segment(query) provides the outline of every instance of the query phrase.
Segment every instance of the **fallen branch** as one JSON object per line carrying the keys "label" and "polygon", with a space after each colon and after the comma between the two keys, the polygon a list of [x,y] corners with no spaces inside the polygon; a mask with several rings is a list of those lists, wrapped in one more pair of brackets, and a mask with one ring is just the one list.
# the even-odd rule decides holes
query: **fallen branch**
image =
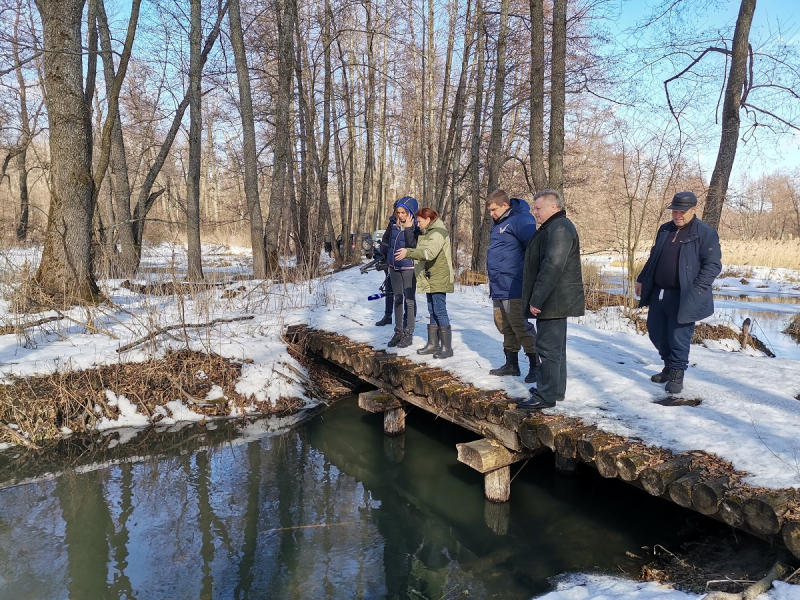
{"label": "fallen branch", "polygon": [[0,326],[0,335],[4,335],[23,331],[29,328],[39,326],[51,322],[60,320],[65,317],[61,315],[59,316],[52,316],[40,319],[36,321],[17,325],[6,325]]}
{"label": "fallen branch", "polygon": [[162,327],[135,341],[120,347],[115,352],[121,353],[136,347],[143,343],[169,331],[180,329],[199,328],[211,327],[220,323],[227,323],[254,319],[254,315],[223,319],[215,319],[207,323],[187,324],[181,324]]}
{"label": "fallen branch", "polygon": [[34,449],[38,449],[38,446],[17,431],[10,427],[4,423],[0,422],[0,431],[6,432],[8,434],[16,441],[20,444],[26,447]]}
{"label": "fallen branch", "polygon": [[743,592],[739,593],[716,592],[712,592],[705,596],[703,600],[753,600],[761,594],[766,592],[772,587],[772,583],[776,580],[780,580],[782,576],[786,573],[787,568],[779,563],[776,563],[764,578],[746,588]]}
{"label": "fallen branch", "polygon": [[179,382],[168,375],[164,375],[179,391],[189,402],[201,407],[209,407],[219,405],[223,403],[227,403],[228,399],[224,397],[212,400],[201,400],[192,395],[183,388]]}

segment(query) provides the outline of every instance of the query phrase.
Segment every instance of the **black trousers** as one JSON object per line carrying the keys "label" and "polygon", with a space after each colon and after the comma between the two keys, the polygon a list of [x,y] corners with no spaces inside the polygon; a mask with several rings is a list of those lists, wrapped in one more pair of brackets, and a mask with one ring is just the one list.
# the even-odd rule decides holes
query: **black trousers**
{"label": "black trousers", "polygon": [[537,379],[537,392],[533,395],[539,397],[549,405],[565,398],[567,369],[566,355],[567,318],[558,318],[556,319],[537,319],[536,327],[537,331],[535,346],[540,358],[539,371]]}

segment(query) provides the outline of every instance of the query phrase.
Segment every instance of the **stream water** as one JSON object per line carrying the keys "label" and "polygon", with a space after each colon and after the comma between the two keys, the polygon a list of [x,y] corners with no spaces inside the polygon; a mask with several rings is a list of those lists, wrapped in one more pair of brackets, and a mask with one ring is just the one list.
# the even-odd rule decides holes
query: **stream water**
{"label": "stream water", "polygon": [[0,598],[28,599],[169,598],[527,598],[550,589],[549,578],[571,571],[637,574],[641,562],[627,554],[642,555],[657,543],[672,549],[693,536],[722,535],[722,526],[620,482],[602,479],[595,470],[582,466],[572,477],[555,473],[549,453],[514,468],[511,502],[499,506],[484,501],[481,475],[456,461],[455,443],[473,440],[475,435],[419,410],[410,412],[405,436],[387,439],[382,433],[382,416],[364,413],[350,397],[293,430],[270,435],[228,424],[209,430],[202,426],[169,433],[144,433],[123,445],[96,440],[71,441],[46,459],[0,452]]}

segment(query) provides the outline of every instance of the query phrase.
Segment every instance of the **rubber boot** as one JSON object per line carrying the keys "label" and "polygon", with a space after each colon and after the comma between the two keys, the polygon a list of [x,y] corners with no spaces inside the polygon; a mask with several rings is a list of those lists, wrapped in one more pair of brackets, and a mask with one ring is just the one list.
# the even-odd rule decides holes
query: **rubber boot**
{"label": "rubber boot", "polygon": [[535,353],[526,354],[529,360],[529,371],[524,379],[525,383],[533,383],[537,381],[537,376],[536,369],[538,365],[538,354],[534,352]]}
{"label": "rubber boot", "polygon": [[506,363],[500,367],[489,371],[489,375],[502,376],[519,376],[520,372],[518,358],[518,352],[513,352],[503,349],[506,357]]}
{"label": "rubber boot", "polygon": [[375,323],[376,326],[382,326],[391,325],[392,323],[392,314],[390,313],[386,313],[383,318]]}
{"label": "rubber boot", "polygon": [[395,327],[394,334],[386,346],[390,347],[394,347],[398,346],[399,342],[400,342],[403,335],[403,331],[400,327]]}
{"label": "rubber boot", "polygon": [[669,378],[670,370],[665,360],[664,367],[660,373],[655,374],[651,376],[651,381],[655,383],[665,383]]}
{"label": "rubber boot", "polygon": [[684,371],[679,369],[670,369],[669,374],[669,378],[665,387],[665,391],[670,394],[676,394],[681,392],[683,388]]}
{"label": "rubber boot", "polygon": [[433,359],[439,359],[448,358],[453,356],[452,343],[452,331],[451,326],[439,327],[439,339],[442,347],[433,354]]}
{"label": "rubber boot", "polygon": [[423,355],[432,354],[438,350],[439,346],[439,326],[434,324],[428,324],[427,328],[428,330],[428,339],[427,343],[424,347],[417,350],[417,354]]}
{"label": "rubber boot", "polygon": [[404,348],[408,347],[412,344],[413,338],[413,333],[407,329],[403,329],[401,337],[397,344],[397,348]]}

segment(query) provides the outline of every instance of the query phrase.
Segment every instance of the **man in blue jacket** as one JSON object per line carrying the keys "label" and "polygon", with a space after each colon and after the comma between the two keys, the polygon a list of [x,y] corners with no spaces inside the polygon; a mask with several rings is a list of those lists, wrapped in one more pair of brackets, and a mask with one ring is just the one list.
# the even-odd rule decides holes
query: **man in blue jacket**
{"label": "man in blue jacket", "polygon": [[712,285],[721,270],[721,248],[716,230],[696,217],[697,198],[692,192],[678,192],[667,209],[672,211],[672,220],[659,228],[651,253],[635,285],[635,294],[640,297],[640,307],[649,306],[647,321],[648,334],[664,363],[664,369],[650,378],[655,383],[666,383],[665,390],[670,394],[682,392],[684,373],[688,366],[690,344],[697,321],[712,315],[714,311]]}
{"label": "man in blue jacket", "polygon": [[538,359],[535,348],[535,329],[528,319],[523,318],[521,301],[524,258],[527,245],[536,230],[536,222],[525,200],[509,197],[505,190],[499,189],[491,193],[486,202],[486,207],[494,221],[487,254],[487,265],[495,325],[503,336],[503,346],[506,363],[499,368],[490,370],[491,375],[503,376],[508,375],[517,376],[521,375],[518,359],[518,353],[521,346],[529,359],[529,371],[524,381],[530,383],[536,381],[536,370]]}

